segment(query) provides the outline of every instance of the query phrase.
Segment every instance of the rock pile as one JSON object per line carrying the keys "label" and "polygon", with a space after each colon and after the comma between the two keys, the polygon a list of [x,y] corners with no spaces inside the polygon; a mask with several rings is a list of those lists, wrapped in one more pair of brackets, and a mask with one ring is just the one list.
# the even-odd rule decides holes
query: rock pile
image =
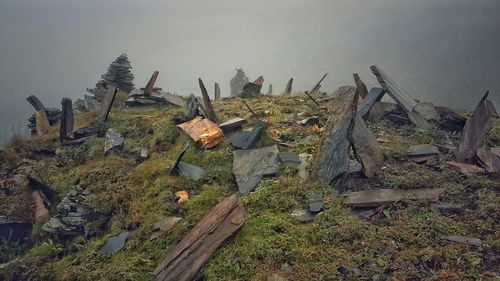
{"label": "rock pile", "polygon": [[114,83],[119,89],[128,93],[132,90],[135,86],[133,82],[134,77],[131,71],[131,67],[130,62],[126,54],[121,54],[115,61],[111,63],[107,73],[101,76],[104,80]]}

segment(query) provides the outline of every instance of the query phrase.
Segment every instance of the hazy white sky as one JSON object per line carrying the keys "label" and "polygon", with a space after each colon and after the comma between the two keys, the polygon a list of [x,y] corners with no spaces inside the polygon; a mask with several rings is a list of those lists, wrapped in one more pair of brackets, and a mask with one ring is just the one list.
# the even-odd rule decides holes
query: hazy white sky
{"label": "hazy white sky", "polygon": [[289,77],[294,77],[294,89],[301,90],[309,89],[325,72],[329,73],[322,89],[331,92],[341,85],[352,84],[352,73],[357,71],[369,86],[377,86],[369,69],[370,64],[378,64],[415,98],[459,109],[474,107],[478,99],[486,89],[492,90],[492,99],[500,106],[500,0],[274,0],[237,1],[233,0],[147,0],[141,1],[119,0],[0,0],[0,138],[14,126],[24,126],[32,110],[25,98],[31,93],[35,93],[47,107],[60,107],[60,99],[66,96],[75,100],[85,94],[85,88],[93,86],[112,60],[123,52],[127,53],[132,63],[136,86],[143,86],[154,70],[161,71],[157,85],[177,94],[199,93],[197,78],[202,77],[211,92],[214,82],[219,82],[224,96],[229,92],[229,80],[234,74],[234,68],[243,68],[251,79],[264,74],[266,90],[269,82],[273,84],[275,93],[282,91]]}

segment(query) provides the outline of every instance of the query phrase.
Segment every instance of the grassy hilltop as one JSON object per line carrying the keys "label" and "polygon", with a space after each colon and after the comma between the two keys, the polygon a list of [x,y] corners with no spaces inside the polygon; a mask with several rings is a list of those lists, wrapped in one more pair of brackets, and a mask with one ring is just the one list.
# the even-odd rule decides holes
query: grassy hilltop
{"label": "grassy hilltop", "polygon": [[[404,189],[445,187],[447,191],[442,201],[461,205],[466,211],[460,215],[443,214],[424,201],[403,201],[390,205],[371,220],[365,219],[342,206],[342,196],[332,196],[330,187],[311,180],[303,182],[297,174],[297,165],[283,165],[278,175],[263,179],[256,191],[241,197],[249,217],[239,233],[221,248],[204,269],[206,280],[266,280],[273,272],[292,280],[494,280],[500,273],[500,235],[498,228],[500,217],[500,181],[498,177],[483,175],[463,175],[445,165],[440,169],[434,169],[414,163],[406,157],[409,145],[425,143],[458,145],[458,137],[438,131],[421,131],[411,127],[397,128],[387,120],[375,121],[368,120],[367,125],[379,140],[385,159],[381,177],[366,184],[370,187]],[[119,153],[104,155],[104,138],[94,138],[78,146],[58,146],[58,127],[53,127],[47,136],[26,140],[14,140],[0,152],[0,215],[22,219],[31,219],[33,208],[25,177],[30,175],[51,186],[63,198],[73,184],[79,184],[92,192],[84,203],[106,218],[102,227],[86,238],[81,236],[69,241],[58,240],[42,230],[40,223],[34,226],[30,244],[9,243],[0,246],[0,279],[35,280],[150,280],[151,273],[167,254],[167,248],[178,243],[208,211],[225,197],[237,191],[232,171],[232,148],[227,139],[214,149],[206,150],[191,144],[184,158],[185,162],[201,166],[206,172],[204,178],[196,182],[183,177],[175,179],[167,176],[167,172],[188,140],[176,127],[171,119],[184,113],[184,108],[155,107],[146,109],[123,108],[123,96],[115,101],[107,127],[116,129],[125,139],[125,148]],[[266,97],[247,101],[254,111],[269,122],[269,126],[257,147],[273,144],[275,136],[290,142],[289,151],[317,154],[321,133],[291,122],[295,113],[311,117],[319,112],[305,96],[300,94],[287,97]],[[306,207],[308,196],[319,191],[326,196],[325,210],[311,223],[303,224],[290,215],[293,210]],[[238,98],[214,103],[218,118],[223,121],[236,117],[243,117],[249,120],[248,128],[256,121]],[[124,248],[115,255],[101,253],[100,249],[109,236],[117,234],[126,229],[131,230],[131,235]],[[150,241],[153,225],[161,216],[179,215],[182,219],[171,232]],[[443,235],[460,235],[482,239],[485,245],[478,247],[442,241]],[[500,146],[500,123],[497,119],[485,142],[489,147]],[[76,115],[76,128],[86,126],[97,117],[98,111]],[[187,204],[177,204],[174,193],[182,190],[188,191],[190,198]],[[149,148],[150,156],[145,162],[137,160],[137,150],[142,147]],[[358,268],[361,274],[338,272],[341,265]],[[452,160],[454,156],[444,154],[443,162]],[[53,150],[55,155],[42,152]]]}

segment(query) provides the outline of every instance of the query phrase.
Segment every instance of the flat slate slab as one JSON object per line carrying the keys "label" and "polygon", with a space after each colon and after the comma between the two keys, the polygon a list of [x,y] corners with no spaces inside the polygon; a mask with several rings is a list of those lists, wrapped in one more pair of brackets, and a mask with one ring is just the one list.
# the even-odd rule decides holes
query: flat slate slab
{"label": "flat slate slab", "polygon": [[185,176],[190,179],[197,181],[204,177],[205,171],[200,167],[192,164],[186,163],[182,161],[178,163],[178,168],[179,174]]}
{"label": "flat slate slab", "polygon": [[320,212],[324,210],[324,200],[322,194],[313,194],[313,195],[309,197],[308,204],[308,211],[312,213],[316,213]]}
{"label": "flat slate slab", "polygon": [[110,254],[114,254],[118,252],[124,247],[125,243],[128,238],[130,233],[127,231],[125,231],[114,237],[110,237],[106,242],[101,249],[102,252]]}
{"label": "flat slate slab", "polygon": [[243,125],[247,123],[247,120],[243,118],[237,117],[226,121],[218,126],[224,131],[222,132],[226,133],[233,132],[241,129]]}
{"label": "flat slate slab", "polygon": [[293,152],[279,152],[278,155],[279,159],[281,163],[296,163],[300,164],[301,162],[301,158],[300,160],[299,155]]}
{"label": "flat slate slab", "polygon": [[316,215],[312,213],[305,209],[299,209],[292,211],[291,216],[299,221],[299,222],[304,223],[308,223],[314,220],[316,216]]}
{"label": "flat slate slab", "polygon": [[276,174],[279,168],[278,154],[279,152],[277,145],[257,149],[247,150],[237,150],[233,152],[233,174],[235,175],[240,194],[245,194],[255,189],[263,177]]}
{"label": "flat slate slab", "polygon": [[260,139],[263,133],[267,126],[265,122],[259,120],[251,131],[242,131],[234,134],[229,137],[230,143],[236,148],[246,150],[254,148]]}
{"label": "flat slate slab", "polygon": [[348,193],[346,198],[343,204],[346,206],[356,208],[364,208],[375,207],[403,200],[419,200],[424,199],[432,201],[437,201],[446,190],[445,188],[436,188],[434,189],[418,189],[406,190],[384,189],[379,189]]}
{"label": "flat slate slab", "polygon": [[428,144],[421,144],[412,146],[408,150],[408,156],[414,161],[419,164],[425,164],[431,166],[439,164],[440,154],[438,147],[434,145]]}

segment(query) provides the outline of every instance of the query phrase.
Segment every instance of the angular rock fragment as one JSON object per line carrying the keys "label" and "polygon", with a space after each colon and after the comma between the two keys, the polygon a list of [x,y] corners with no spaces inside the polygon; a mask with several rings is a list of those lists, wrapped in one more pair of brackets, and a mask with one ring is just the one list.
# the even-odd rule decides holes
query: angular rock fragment
{"label": "angular rock fragment", "polygon": [[425,189],[400,190],[388,189],[379,189],[348,193],[346,198],[343,204],[348,207],[359,208],[377,207],[383,205],[403,200],[421,200],[423,199],[431,201],[436,201],[445,193],[446,189],[445,188]]}
{"label": "angular rock fragment", "polygon": [[237,150],[233,152],[233,173],[235,176],[238,186],[240,194],[245,194],[255,189],[263,177],[276,174],[278,172],[279,166],[278,155],[279,151],[276,145],[271,146],[258,149],[246,150]]}
{"label": "angular rock fragment", "polygon": [[363,170],[364,175],[368,178],[372,178],[379,174],[384,162],[382,151],[379,145],[375,136],[371,132],[366,125],[364,121],[360,116],[356,116],[356,122],[355,122],[351,140],[354,152],[357,158],[362,164]]}
{"label": "angular rock fragment", "polygon": [[292,93],[293,78],[290,78],[286,85],[284,92],[284,94],[287,94],[288,95]]}
{"label": "angular rock fragment", "polygon": [[243,88],[243,91],[241,96],[244,98],[251,98],[258,97],[261,95],[261,91],[264,80],[263,76],[261,75],[253,82],[246,83]]}
{"label": "angular rock fragment", "polygon": [[281,163],[296,163],[300,164],[301,162],[301,158],[300,160],[299,155],[293,152],[279,152],[278,155],[278,157]]}
{"label": "angular rock fragment", "polygon": [[268,93],[267,91],[266,95],[271,96],[272,96],[273,89],[273,85],[271,84],[269,84]]}
{"label": "angular rock fragment", "polygon": [[204,177],[205,172],[201,167],[187,163],[181,161],[181,162],[178,163],[178,173],[181,175],[185,176],[190,179],[197,181]]}
{"label": "angular rock fragment", "polygon": [[448,108],[436,106],[435,108],[439,114],[440,118],[438,123],[441,128],[445,130],[453,133],[457,132],[461,132],[463,129],[467,120],[466,118]]}
{"label": "angular rock fragment", "polygon": [[131,107],[145,106],[158,105],[171,105],[180,107],[184,106],[185,103],[183,99],[168,92],[164,92],[161,88],[154,87],[159,73],[160,72],[156,71],[152,75],[145,88],[131,90],[129,94],[129,99],[125,103],[126,106]]}
{"label": "angular rock fragment", "polygon": [[146,97],[150,97],[153,92],[154,85],[156,82],[157,78],[159,74],[159,72],[155,70],[151,77],[143,91],[143,95]]}
{"label": "angular rock fragment", "polygon": [[147,148],[143,147],[140,150],[140,157],[143,159],[147,159],[149,156],[149,152]]}
{"label": "angular rock fragment", "polygon": [[267,126],[265,122],[259,120],[251,131],[242,131],[234,134],[229,137],[230,143],[236,148],[245,150],[254,148],[260,139],[263,133]]}
{"label": "angular rock fragment", "polygon": [[297,122],[299,124],[305,126],[309,126],[318,125],[319,123],[319,117],[317,116],[313,116],[301,120]]}
{"label": "angular rock fragment", "polygon": [[182,124],[177,125],[177,127],[187,134],[194,142],[199,144],[205,149],[209,149],[214,147],[223,141],[224,134],[217,124],[207,119],[202,119],[201,117],[197,117]]}
{"label": "angular rock fragment", "polygon": [[500,147],[496,148],[490,148],[492,149],[482,148],[478,149],[477,153],[478,163],[489,173],[496,173],[500,172]]}
{"label": "angular rock fragment", "polygon": [[424,164],[430,166],[434,166],[439,164],[440,156],[439,148],[434,145],[428,144],[420,144],[412,146],[408,149],[408,154],[410,158],[418,164]]}
{"label": "angular rock fragment", "polygon": [[298,168],[298,173],[299,177],[303,180],[307,180],[309,176],[309,173],[307,169],[309,167],[312,156],[312,155],[305,153],[301,153],[303,154],[299,154],[299,159],[300,157],[301,162]]}
{"label": "angular rock fragment", "polygon": [[477,247],[481,247],[483,243],[482,240],[481,240],[477,238],[470,238],[462,236],[448,235],[450,236],[444,236],[443,239],[450,242],[454,242],[459,243],[466,244]]}
{"label": "angular rock fragment", "polygon": [[35,112],[36,130],[38,136],[42,136],[47,134],[50,126],[45,114],[45,112],[40,111],[36,111],[38,112]]}
{"label": "angular rock fragment", "polygon": [[107,153],[114,149],[119,149],[123,147],[124,141],[123,137],[113,128],[109,128],[111,129],[108,129],[105,136],[106,138],[104,145],[104,152]]}
{"label": "angular rock fragment", "polygon": [[128,231],[124,231],[118,235],[109,238],[100,250],[105,253],[110,254],[114,254],[120,251],[125,245],[125,243],[128,238],[130,234]]}
{"label": "angular rock fragment", "polygon": [[235,69],[237,72],[235,76],[230,81],[230,85],[231,91],[230,96],[232,97],[237,96],[241,94],[246,83],[250,82],[249,81],[248,77],[247,77],[242,69]]}
{"label": "angular rock fragment", "polygon": [[221,92],[219,84],[216,81],[214,88],[214,101],[217,101],[221,99]]}
{"label": "angular rock fragment", "polygon": [[62,108],[61,118],[60,129],[60,144],[64,143],[65,139],[69,137],[72,134],[73,130],[74,123],[73,108],[71,99],[67,98],[63,98],[61,102]]}
{"label": "angular rock fragment", "polygon": [[305,209],[296,209],[298,210],[294,210],[291,214],[292,217],[296,219],[300,222],[303,223],[307,223],[311,222],[315,219],[316,215],[312,213]]}
{"label": "angular rock fragment", "polygon": [[308,202],[308,211],[312,213],[316,213],[320,212],[324,210],[324,205],[325,203],[322,194],[314,194],[310,196]]}
{"label": "angular rock fragment", "polygon": [[163,218],[156,222],[153,226],[153,230],[159,230],[163,232],[167,232],[171,230],[182,218],[178,217],[163,217]]}
{"label": "angular rock fragment", "polygon": [[28,184],[31,190],[32,191],[36,191],[39,193],[42,200],[44,204],[47,208],[50,208],[53,203],[57,200],[57,193],[51,188],[45,184],[30,176],[27,177],[28,180]]}
{"label": "angular rock fragment", "polygon": [[44,202],[39,192],[34,190],[31,194],[35,207],[35,211],[34,218],[36,222],[38,222],[46,220],[49,218],[49,211],[45,206]]}
{"label": "angular rock fragment", "polygon": [[231,133],[232,132],[241,130],[243,125],[247,123],[247,120],[243,118],[237,117],[224,122],[225,123],[220,124],[219,126],[225,134]]}
{"label": "angular rock fragment", "polygon": [[483,140],[492,127],[493,123],[493,118],[498,117],[498,114],[492,102],[487,99],[490,91],[487,91],[478,104],[472,116],[468,119],[462,132],[460,143],[456,155],[457,161],[464,163],[473,163],[477,154],[477,150],[481,147]]}
{"label": "angular rock fragment", "polygon": [[478,174],[482,174],[486,172],[485,170],[480,167],[476,165],[471,164],[461,163],[450,161],[446,163],[451,167],[451,168],[456,170],[465,175]]}
{"label": "angular rock fragment", "polygon": [[247,215],[239,199],[235,194],[228,197],[209,211],[205,216],[174,248],[169,251],[168,255],[157,267],[153,273],[153,280],[158,281],[190,281],[195,280],[204,266],[223,243],[241,229],[245,222]]}
{"label": "angular rock fragment", "polygon": [[459,215],[463,213],[464,211],[465,210],[461,207],[457,205],[447,203],[439,202],[434,204],[433,203],[432,207],[443,213],[450,214],[454,214]]}

